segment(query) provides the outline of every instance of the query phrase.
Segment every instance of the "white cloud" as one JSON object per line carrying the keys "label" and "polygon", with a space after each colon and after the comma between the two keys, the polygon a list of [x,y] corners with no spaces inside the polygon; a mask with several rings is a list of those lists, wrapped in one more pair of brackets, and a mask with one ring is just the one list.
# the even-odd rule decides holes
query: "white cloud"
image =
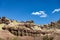
{"label": "white cloud", "polygon": [[32,15],[34,15],[42,17],[47,17],[47,15],[44,11],[41,11],[37,12],[33,12]]}
{"label": "white cloud", "polygon": [[60,12],[60,8],[53,10],[53,12],[51,13]]}

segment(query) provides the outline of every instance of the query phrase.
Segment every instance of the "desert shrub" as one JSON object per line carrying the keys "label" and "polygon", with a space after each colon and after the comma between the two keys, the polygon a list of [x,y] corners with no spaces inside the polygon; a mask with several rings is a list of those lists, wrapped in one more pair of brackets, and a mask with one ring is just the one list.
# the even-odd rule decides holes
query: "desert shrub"
{"label": "desert shrub", "polygon": [[43,39],[44,40],[53,40],[53,37],[44,36]]}
{"label": "desert shrub", "polygon": [[18,40],[18,37],[15,37],[11,40]]}
{"label": "desert shrub", "polygon": [[5,40],[1,38],[0,38],[0,40]]}
{"label": "desert shrub", "polygon": [[53,37],[50,37],[49,40],[53,40]]}
{"label": "desert shrub", "polygon": [[44,36],[43,39],[44,40],[48,40],[48,36]]}

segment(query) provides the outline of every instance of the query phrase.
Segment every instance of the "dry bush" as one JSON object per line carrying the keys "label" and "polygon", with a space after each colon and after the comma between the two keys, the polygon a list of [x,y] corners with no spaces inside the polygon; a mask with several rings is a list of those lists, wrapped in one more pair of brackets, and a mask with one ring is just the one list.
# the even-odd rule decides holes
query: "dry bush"
{"label": "dry bush", "polygon": [[5,40],[1,38],[0,38],[0,40]]}
{"label": "dry bush", "polygon": [[43,37],[43,40],[53,40],[53,37],[48,37],[47,35]]}

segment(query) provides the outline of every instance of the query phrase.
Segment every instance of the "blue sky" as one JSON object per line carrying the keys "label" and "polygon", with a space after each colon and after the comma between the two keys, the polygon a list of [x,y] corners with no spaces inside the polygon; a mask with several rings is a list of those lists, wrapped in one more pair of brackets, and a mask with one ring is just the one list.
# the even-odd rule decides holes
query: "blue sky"
{"label": "blue sky", "polygon": [[34,20],[35,24],[47,24],[51,22],[52,21],[58,21],[56,20],[60,19],[60,0],[0,0],[0,16],[3,17],[1,16],[6,16],[8,18],[20,21],[33,20]]}

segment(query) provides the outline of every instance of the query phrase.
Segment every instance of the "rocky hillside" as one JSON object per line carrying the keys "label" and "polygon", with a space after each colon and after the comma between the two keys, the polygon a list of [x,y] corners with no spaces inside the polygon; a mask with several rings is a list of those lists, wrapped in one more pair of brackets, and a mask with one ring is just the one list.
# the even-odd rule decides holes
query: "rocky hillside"
{"label": "rocky hillside", "polygon": [[27,21],[23,22],[24,21],[18,22],[15,20],[11,20],[5,17],[1,17],[0,20],[0,38],[3,38],[0,40],[16,40],[14,39],[19,40],[59,40],[60,38],[60,20],[59,20],[56,22],[52,22],[48,24],[42,25],[38,25],[34,24],[34,21],[32,20]]}

